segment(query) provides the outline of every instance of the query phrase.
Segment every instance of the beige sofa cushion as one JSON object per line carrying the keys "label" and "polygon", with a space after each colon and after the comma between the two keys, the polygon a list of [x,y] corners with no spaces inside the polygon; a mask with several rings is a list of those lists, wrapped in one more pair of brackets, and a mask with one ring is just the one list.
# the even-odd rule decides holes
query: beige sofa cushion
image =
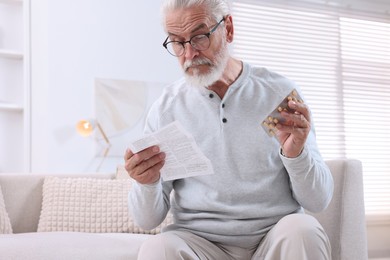
{"label": "beige sofa cushion", "polygon": [[139,249],[143,242],[147,240],[152,235],[138,234],[114,233],[97,233],[75,232],[46,232],[42,233],[32,232],[26,233],[0,235],[0,259],[3,260],[136,260]]}
{"label": "beige sofa cushion", "polygon": [[42,209],[38,226],[38,232],[66,231],[77,232],[104,233],[130,233],[153,234],[159,233],[162,227],[168,224],[171,220],[168,218],[158,227],[150,231],[146,231],[136,226],[128,213],[128,193],[131,187],[132,180],[128,179],[107,179],[85,178],[62,178],[50,176],[45,178],[43,189],[43,196]]}
{"label": "beige sofa cushion", "polygon": [[3,196],[1,188],[1,185],[0,188],[0,234],[10,234],[12,233],[12,229],[10,221],[8,214],[6,210]]}

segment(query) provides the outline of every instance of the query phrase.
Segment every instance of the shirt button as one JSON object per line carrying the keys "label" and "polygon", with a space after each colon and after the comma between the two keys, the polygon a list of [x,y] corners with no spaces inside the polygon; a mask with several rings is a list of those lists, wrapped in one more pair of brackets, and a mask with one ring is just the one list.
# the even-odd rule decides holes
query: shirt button
{"label": "shirt button", "polygon": [[209,95],[209,98],[213,98],[214,96],[211,92]]}
{"label": "shirt button", "polygon": [[226,123],[227,121],[226,117],[225,119],[224,117],[222,120],[223,123]]}
{"label": "shirt button", "polygon": [[222,108],[226,107],[225,106],[225,104],[222,104]]}

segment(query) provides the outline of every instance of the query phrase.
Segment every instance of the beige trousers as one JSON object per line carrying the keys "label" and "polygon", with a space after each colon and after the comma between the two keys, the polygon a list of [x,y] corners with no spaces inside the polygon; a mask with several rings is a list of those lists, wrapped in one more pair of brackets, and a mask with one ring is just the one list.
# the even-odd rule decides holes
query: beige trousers
{"label": "beige trousers", "polygon": [[328,238],[322,227],[315,218],[309,215],[301,214],[291,214],[281,219],[266,235],[257,248],[250,249],[231,246],[227,246],[213,243],[203,238],[186,231],[170,231],[156,235],[144,242],[140,249],[138,257],[139,260],[172,260],[181,259],[186,260],[199,259],[203,260],[207,259],[214,260],[289,260],[320,260],[331,259],[331,250]]}

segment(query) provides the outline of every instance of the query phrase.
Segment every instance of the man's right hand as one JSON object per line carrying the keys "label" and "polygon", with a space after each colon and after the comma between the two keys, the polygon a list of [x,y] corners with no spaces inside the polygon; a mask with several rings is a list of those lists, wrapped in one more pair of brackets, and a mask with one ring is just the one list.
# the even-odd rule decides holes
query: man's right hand
{"label": "man's right hand", "polygon": [[163,166],[165,162],[165,153],[161,152],[158,146],[152,146],[134,154],[130,149],[126,150],[124,158],[125,162],[125,168],[131,178],[142,184],[151,184],[157,182],[160,178],[160,171]]}

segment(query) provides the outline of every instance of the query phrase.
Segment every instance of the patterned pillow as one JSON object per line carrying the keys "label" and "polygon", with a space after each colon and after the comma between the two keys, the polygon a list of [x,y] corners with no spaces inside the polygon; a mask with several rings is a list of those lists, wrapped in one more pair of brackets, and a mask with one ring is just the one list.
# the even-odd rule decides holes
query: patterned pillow
{"label": "patterned pillow", "polygon": [[128,213],[128,193],[131,187],[132,180],[128,179],[116,179],[80,178],[62,178],[50,176],[45,178],[43,189],[43,197],[42,208],[38,226],[38,232],[64,231],[79,232],[102,233],[132,233],[155,234],[161,232],[162,227],[167,225],[172,221],[170,216],[158,227],[150,231],[143,230],[135,225]]}
{"label": "patterned pillow", "polygon": [[8,214],[6,210],[3,196],[2,191],[0,186],[0,234],[12,234],[12,228]]}

